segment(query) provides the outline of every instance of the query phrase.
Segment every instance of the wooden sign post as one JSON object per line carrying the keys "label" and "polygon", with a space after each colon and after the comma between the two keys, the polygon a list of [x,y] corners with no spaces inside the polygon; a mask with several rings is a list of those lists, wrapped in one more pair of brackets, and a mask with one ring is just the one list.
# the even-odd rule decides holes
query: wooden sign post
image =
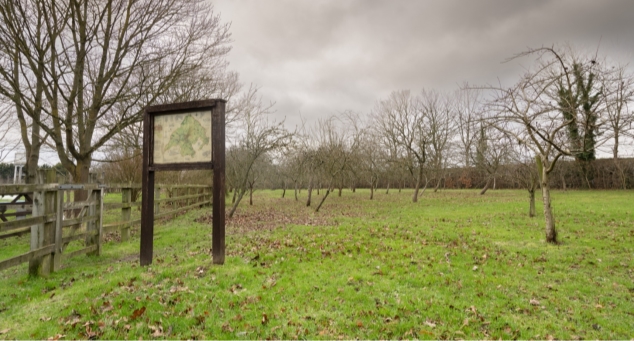
{"label": "wooden sign post", "polygon": [[145,109],[143,127],[142,215],[141,220],[140,261],[141,266],[152,264],[153,252],[154,202],[154,180],[156,171],[165,171],[207,169],[213,169],[213,193],[212,258],[214,264],[224,264],[225,252],[225,201],[224,197],[225,177],[225,100],[216,99],[154,106],[150,106]]}

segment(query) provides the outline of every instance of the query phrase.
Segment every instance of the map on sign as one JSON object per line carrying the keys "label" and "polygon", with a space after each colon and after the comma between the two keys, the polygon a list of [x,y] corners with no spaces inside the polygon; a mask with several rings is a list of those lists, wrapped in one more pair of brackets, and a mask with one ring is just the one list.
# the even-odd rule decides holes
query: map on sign
{"label": "map on sign", "polygon": [[153,160],[155,164],[177,163],[210,162],[212,158],[211,121],[211,111],[204,111],[200,112],[192,112],[179,114],[161,115],[154,116],[154,147]]}

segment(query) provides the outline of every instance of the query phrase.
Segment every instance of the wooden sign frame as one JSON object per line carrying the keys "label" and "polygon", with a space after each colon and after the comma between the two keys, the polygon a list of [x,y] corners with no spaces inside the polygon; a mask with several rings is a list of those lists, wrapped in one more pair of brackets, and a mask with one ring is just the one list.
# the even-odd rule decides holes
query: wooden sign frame
{"label": "wooden sign frame", "polygon": [[[221,99],[206,100],[145,107],[143,123],[143,157],[141,231],[140,246],[140,262],[141,266],[152,264],[153,250],[154,215],[154,180],[156,171],[173,171],[180,170],[213,169],[213,179],[212,259],[214,264],[224,264],[225,252],[225,200],[224,196],[225,186],[225,107],[226,101]],[[211,111],[212,118],[211,123],[212,154],[210,162],[168,163],[154,164],[154,121],[157,116],[179,114],[202,111]]]}

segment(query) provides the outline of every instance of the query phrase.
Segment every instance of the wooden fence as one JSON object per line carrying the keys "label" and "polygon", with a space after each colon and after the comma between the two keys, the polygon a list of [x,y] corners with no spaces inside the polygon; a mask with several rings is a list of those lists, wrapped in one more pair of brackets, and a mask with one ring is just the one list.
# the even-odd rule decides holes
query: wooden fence
{"label": "wooden fence", "polygon": [[[120,232],[122,242],[130,238],[130,228],[141,223],[141,218],[132,218],[133,208],[141,206],[141,201],[132,202],[132,191],[140,189],[140,184],[56,184],[20,185],[0,185],[0,195],[17,195],[25,200],[2,204],[3,214],[0,224],[0,240],[30,233],[30,251],[7,259],[0,259],[0,271],[24,263],[29,262],[29,275],[46,275],[61,268],[62,264],[66,259],[84,254],[97,255],[101,254],[103,238],[107,233]],[[163,218],[173,216],[182,211],[211,204],[212,196],[211,186],[203,185],[158,185],[155,202],[155,218]],[[105,192],[121,193],[121,202],[104,202]],[[120,220],[104,224],[104,211],[108,211],[110,217],[120,212]],[[79,191],[85,191],[87,200],[75,202],[71,196]],[[66,250],[70,242],[84,240],[81,248],[70,251]],[[17,209],[22,210],[19,214],[5,212]],[[161,198],[161,192],[165,193],[166,198]]]}

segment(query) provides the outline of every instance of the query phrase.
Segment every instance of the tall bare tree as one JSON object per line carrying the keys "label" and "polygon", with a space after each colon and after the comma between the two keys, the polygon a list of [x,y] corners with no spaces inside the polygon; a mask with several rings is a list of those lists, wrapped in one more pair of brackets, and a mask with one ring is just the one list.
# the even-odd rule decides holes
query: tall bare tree
{"label": "tall bare tree", "polygon": [[[514,57],[515,58],[530,55],[538,57],[534,69],[527,71],[516,84],[509,88],[499,87],[493,87],[496,97],[490,104],[492,111],[497,113],[492,123],[497,129],[506,134],[514,141],[529,148],[535,155],[542,193],[545,221],[545,229],[546,241],[550,243],[557,243],[557,232],[551,204],[550,185],[550,176],[558,160],[563,156],[573,156],[584,151],[583,144],[578,144],[568,136],[567,130],[575,120],[561,113],[566,110],[572,110],[576,106],[566,108],[560,99],[560,86],[564,79],[571,79],[573,70],[572,64],[578,60],[577,56],[568,56],[554,48],[545,47],[537,49],[531,49]],[[580,65],[589,67],[593,64],[589,61]]]}
{"label": "tall bare tree", "polygon": [[466,82],[456,93],[456,103],[455,108],[459,141],[462,150],[464,166],[469,169],[473,158],[472,154],[477,138],[477,123],[482,114],[482,90],[477,88],[470,87]]}
{"label": "tall bare tree", "polygon": [[605,108],[606,114],[605,133],[605,137],[612,140],[612,153],[614,162],[620,177],[621,185],[623,189],[627,189],[627,182],[623,167],[619,159],[619,150],[623,138],[634,138],[634,131],[631,126],[634,122],[634,113],[630,111],[630,104],[634,99],[634,75],[627,72],[626,67],[621,65],[603,74],[602,83],[603,96],[606,102]]}
{"label": "tall bare tree", "polygon": [[428,156],[430,168],[433,172],[433,176],[436,180],[436,184],[434,190],[435,193],[440,186],[447,168],[449,159],[450,141],[453,137],[455,130],[453,104],[451,100],[448,96],[444,96],[435,91],[423,90],[421,94],[421,106],[427,119],[426,132],[429,142],[428,147],[429,149]]}
{"label": "tall bare tree", "polygon": [[201,0],[168,0],[160,1],[138,0],[74,0],[55,2],[39,0],[2,0],[0,4],[0,48],[5,52],[0,63],[0,88],[4,96],[12,98],[17,108],[33,121],[31,145],[35,147],[39,129],[49,136],[62,164],[78,183],[87,181],[94,152],[103,146],[115,135],[128,126],[140,121],[143,108],[147,105],[156,103],[183,80],[204,68],[224,68],[225,63],[223,57],[229,50],[229,24],[222,24],[209,2]]}
{"label": "tall bare tree", "polygon": [[417,202],[419,192],[424,175],[424,167],[427,161],[427,150],[429,142],[426,125],[427,120],[418,97],[412,96],[408,90],[393,91],[388,98],[378,102],[372,112],[372,116],[379,132],[387,144],[395,146],[397,160],[405,160],[405,165],[415,181],[415,189],[412,198],[412,202]]}
{"label": "tall bare tree", "polygon": [[[278,122],[270,121],[268,116],[272,111],[273,104],[264,104],[261,99],[257,94],[257,88],[251,87],[239,100],[244,104],[240,106],[241,113],[237,114],[240,129],[234,135],[236,149],[240,151],[240,165],[234,166],[236,174],[235,177],[234,190],[237,191],[236,198],[228,215],[231,218],[234,214],[244,195],[248,189],[248,183],[250,178],[252,179],[253,168],[257,161],[269,154],[279,150],[289,145],[293,137],[293,132],[288,131],[284,126],[284,122]],[[229,159],[230,162],[238,159]]]}

